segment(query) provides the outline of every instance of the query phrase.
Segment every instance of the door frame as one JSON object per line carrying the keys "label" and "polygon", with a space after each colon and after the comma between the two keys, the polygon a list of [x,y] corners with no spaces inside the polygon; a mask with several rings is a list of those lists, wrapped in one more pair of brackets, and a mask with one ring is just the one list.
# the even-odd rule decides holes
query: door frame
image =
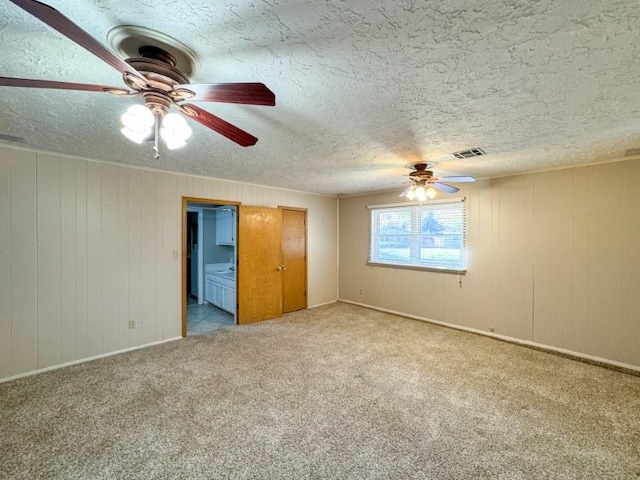
{"label": "door frame", "polygon": [[[182,337],[187,337],[187,283],[186,279],[187,267],[187,208],[189,203],[193,203],[213,205],[232,205],[238,207],[242,202],[184,196],[182,198],[182,233],[181,237],[182,249],[181,288],[181,302],[182,332]],[[200,233],[201,228],[198,229]]]}
{"label": "door frame", "polygon": [[204,247],[203,244],[203,235],[204,237],[203,229],[203,207],[187,206],[187,213],[198,213],[198,236],[197,240],[198,250],[197,278],[198,284],[198,304],[202,304],[204,301],[204,277],[203,254]]}

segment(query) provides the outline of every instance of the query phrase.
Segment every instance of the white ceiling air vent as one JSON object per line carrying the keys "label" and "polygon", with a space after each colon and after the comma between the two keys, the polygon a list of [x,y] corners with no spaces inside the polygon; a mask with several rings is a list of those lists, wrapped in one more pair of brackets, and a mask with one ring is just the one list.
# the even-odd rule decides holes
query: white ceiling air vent
{"label": "white ceiling air vent", "polygon": [[459,159],[463,159],[468,158],[485,155],[485,153],[481,148],[477,147],[452,153],[450,154]]}

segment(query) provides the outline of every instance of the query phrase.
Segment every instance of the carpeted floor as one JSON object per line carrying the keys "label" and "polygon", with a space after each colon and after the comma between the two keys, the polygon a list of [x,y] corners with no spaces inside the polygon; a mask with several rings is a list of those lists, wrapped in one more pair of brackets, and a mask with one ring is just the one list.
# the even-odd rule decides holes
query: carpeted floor
{"label": "carpeted floor", "polygon": [[245,326],[238,326],[10,382],[0,385],[0,479],[215,479],[219,478],[260,479],[635,479],[640,478],[640,378],[483,337],[341,303],[286,315],[281,319]]}

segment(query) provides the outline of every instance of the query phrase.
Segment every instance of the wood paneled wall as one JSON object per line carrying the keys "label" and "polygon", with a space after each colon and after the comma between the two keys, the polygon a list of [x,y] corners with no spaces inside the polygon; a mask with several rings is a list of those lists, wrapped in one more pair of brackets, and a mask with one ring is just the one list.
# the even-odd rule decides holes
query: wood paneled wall
{"label": "wood paneled wall", "polygon": [[460,283],[457,275],[367,266],[368,205],[398,203],[397,192],[342,198],[339,203],[340,254],[339,298],[345,300],[488,332],[492,327],[497,334],[550,346],[633,366],[640,366],[640,187],[640,160],[621,162],[488,180],[465,186],[462,192],[467,198],[468,237],[468,271]]}
{"label": "wood paneled wall", "polygon": [[[286,205],[307,208],[309,212],[309,306],[335,301],[337,289],[337,215],[335,198],[96,162],[0,146],[0,378],[6,378],[65,363],[181,336],[181,259],[174,256],[174,251],[181,252],[181,196],[237,201],[247,205],[271,206]],[[128,329],[129,320],[135,320],[138,328]]]}

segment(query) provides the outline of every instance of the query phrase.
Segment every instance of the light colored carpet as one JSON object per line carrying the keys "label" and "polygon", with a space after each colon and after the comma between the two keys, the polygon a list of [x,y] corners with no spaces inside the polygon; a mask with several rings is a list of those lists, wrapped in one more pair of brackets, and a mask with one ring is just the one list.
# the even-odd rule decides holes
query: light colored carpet
{"label": "light colored carpet", "polygon": [[0,385],[0,478],[15,479],[125,479],[220,479],[351,479],[640,479],[640,378],[483,337],[341,303],[291,314],[277,320],[223,330],[6,383]]}

